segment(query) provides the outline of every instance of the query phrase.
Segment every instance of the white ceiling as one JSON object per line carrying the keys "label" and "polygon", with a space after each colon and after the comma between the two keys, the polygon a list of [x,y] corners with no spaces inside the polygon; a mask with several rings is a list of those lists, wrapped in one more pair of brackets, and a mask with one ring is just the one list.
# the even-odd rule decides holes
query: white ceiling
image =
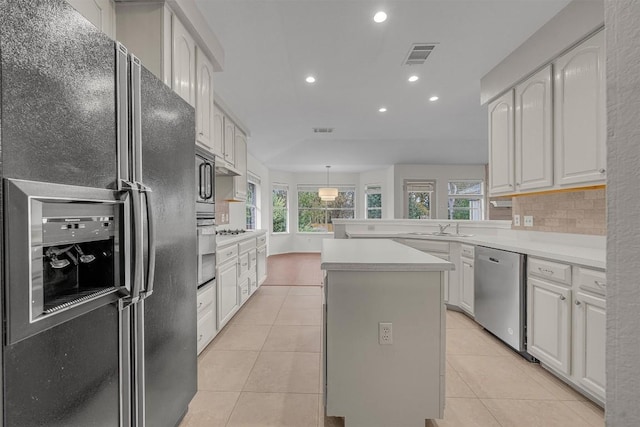
{"label": "white ceiling", "polygon": [[[225,49],[225,70],[215,75],[214,90],[250,130],[249,151],[271,169],[290,171],[322,171],[328,163],[338,172],[358,172],[400,163],[451,164],[487,163],[487,109],[479,104],[480,78],[490,70],[567,4],[569,0],[471,0],[416,1],[408,0],[195,0]],[[405,67],[402,63],[412,43],[437,42],[437,46],[424,65]],[[385,10],[389,17],[384,24],[375,24],[371,18],[377,10]],[[314,135],[312,127],[335,127],[335,133],[328,135]],[[311,73],[318,79],[314,85],[306,84],[305,77]],[[417,83],[406,82],[411,73],[421,77]],[[433,103],[427,100],[433,94],[441,99]],[[383,114],[377,111],[382,105],[389,109]]]}

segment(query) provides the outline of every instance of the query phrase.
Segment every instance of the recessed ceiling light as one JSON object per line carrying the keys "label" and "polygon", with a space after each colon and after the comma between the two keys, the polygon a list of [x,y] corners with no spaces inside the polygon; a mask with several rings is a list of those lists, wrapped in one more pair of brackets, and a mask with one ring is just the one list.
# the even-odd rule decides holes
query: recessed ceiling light
{"label": "recessed ceiling light", "polygon": [[306,77],[305,81],[308,83],[314,83],[316,80],[314,76],[309,76],[307,77]]}
{"label": "recessed ceiling light", "polygon": [[376,23],[381,23],[387,20],[387,14],[383,11],[378,11],[374,16],[374,18],[373,18]]}
{"label": "recessed ceiling light", "polygon": [[380,107],[378,111],[382,113],[386,112],[387,110],[387,108],[385,107]]}
{"label": "recessed ceiling light", "polygon": [[410,82],[417,82],[415,81],[419,80],[419,77],[417,75],[413,75],[408,78],[409,83]]}
{"label": "recessed ceiling light", "polygon": [[437,96],[433,96],[429,98],[429,101],[433,102],[438,100],[440,98]]}

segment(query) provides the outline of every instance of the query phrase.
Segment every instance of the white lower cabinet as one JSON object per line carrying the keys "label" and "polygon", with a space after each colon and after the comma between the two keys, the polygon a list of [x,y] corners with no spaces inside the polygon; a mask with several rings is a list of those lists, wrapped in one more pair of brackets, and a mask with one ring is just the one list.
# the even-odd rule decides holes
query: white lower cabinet
{"label": "white lower cabinet", "polygon": [[217,333],[217,320],[216,315],[217,311],[216,296],[216,287],[215,280],[198,289],[197,296],[197,354],[201,353],[204,349],[213,339]]}
{"label": "white lower cabinet", "polygon": [[461,290],[460,307],[469,314],[473,316],[474,314],[474,300],[475,296],[474,275],[474,263],[473,259],[462,257],[461,260],[462,277],[461,281],[462,285]]}
{"label": "white lower cabinet", "polygon": [[202,318],[198,320],[197,325],[197,354],[200,354],[211,340],[215,337],[214,333],[215,325],[216,320],[212,311],[208,311]]}
{"label": "white lower cabinet", "polygon": [[258,247],[257,252],[256,268],[257,272],[257,287],[261,286],[266,279],[267,275],[267,270],[266,266],[267,260],[267,250],[266,246]]}
{"label": "white lower cabinet", "polygon": [[573,374],[579,384],[586,389],[604,400],[605,394],[605,358],[606,322],[605,299],[582,292],[577,292],[574,301],[574,309]]}
{"label": "white lower cabinet", "polygon": [[216,279],[218,286],[218,324],[220,329],[225,325],[236,312],[239,306],[236,257],[233,260],[218,267]]}
{"label": "white lower cabinet", "polygon": [[527,284],[527,349],[530,354],[549,366],[562,373],[570,375],[570,367],[571,307],[571,288],[531,277],[529,277]]}

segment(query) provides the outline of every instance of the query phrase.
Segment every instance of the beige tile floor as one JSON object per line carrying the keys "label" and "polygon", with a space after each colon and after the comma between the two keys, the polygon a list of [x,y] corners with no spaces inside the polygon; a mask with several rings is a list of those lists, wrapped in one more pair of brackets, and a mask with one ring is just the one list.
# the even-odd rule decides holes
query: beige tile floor
{"label": "beige tile floor", "polygon": [[[199,357],[198,391],[180,427],[277,427],[315,427],[344,425],[342,418],[324,418],[321,403],[321,287],[262,286]],[[449,311],[447,315],[447,362],[445,419],[426,421],[427,427],[556,427],[574,427],[604,426],[603,411],[539,366],[526,362],[463,314]]]}

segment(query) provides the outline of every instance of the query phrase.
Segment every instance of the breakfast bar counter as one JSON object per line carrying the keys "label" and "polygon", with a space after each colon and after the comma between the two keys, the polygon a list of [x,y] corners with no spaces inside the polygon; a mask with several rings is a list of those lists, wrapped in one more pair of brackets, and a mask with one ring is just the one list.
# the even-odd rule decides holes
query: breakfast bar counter
{"label": "breakfast bar counter", "polygon": [[328,239],[323,241],[321,267],[325,271],[324,342],[323,360],[325,364],[324,385],[325,410],[327,415],[345,417],[345,427],[398,427],[425,426],[425,419],[442,418],[444,409],[445,371],[445,309],[443,301],[444,272],[455,267],[451,263],[390,240],[364,240]]}

